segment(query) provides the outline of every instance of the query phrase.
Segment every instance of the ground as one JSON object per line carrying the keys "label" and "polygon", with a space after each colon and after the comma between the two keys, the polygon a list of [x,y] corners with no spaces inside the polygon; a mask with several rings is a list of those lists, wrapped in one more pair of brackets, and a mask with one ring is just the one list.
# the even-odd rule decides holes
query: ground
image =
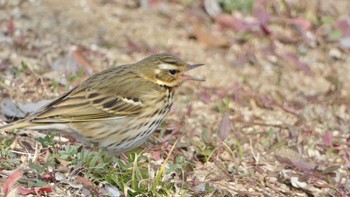
{"label": "ground", "polygon": [[192,75],[205,78],[206,82],[187,82],[178,89],[174,106],[171,113],[158,131],[140,148],[119,156],[109,156],[104,150],[84,146],[78,141],[63,132],[42,133],[23,130],[1,133],[0,172],[1,192],[11,196],[37,195],[62,196],[217,196],[350,196],[350,82],[350,17],[348,12],[350,4],[347,0],[329,1],[282,1],[171,0],[167,1],[153,0],[128,1],[108,0],[58,0],[0,1],[0,83],[1,119],[6,120],[5,115],[11,111],[9,105],[30,103],[23,110],[27,112],[37,109],[36,102],[57,97],[78,84],[92,74],[112,66],[136,62],[151,54],[169,52],[190,63],[205,63],[203,67],[191,71]]}

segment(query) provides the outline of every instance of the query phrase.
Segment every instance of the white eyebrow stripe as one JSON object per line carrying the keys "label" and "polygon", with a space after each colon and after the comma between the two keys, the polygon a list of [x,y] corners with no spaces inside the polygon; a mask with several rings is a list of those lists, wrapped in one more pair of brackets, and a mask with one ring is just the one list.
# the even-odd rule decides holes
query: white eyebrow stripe
{"label": "white eyebrow stripe", "polygon": [[173,69],[177,69],[177,66],[169,64],[163,63],[164,64],[160,64],[157,66],[161,69],[166,69],[170,70]]}

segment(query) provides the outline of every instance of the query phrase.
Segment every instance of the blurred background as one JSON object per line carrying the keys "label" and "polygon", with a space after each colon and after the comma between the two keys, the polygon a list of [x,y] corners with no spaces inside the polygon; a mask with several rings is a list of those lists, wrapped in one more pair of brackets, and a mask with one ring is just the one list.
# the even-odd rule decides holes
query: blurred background
{"label": "blurred background", "polygon": [[[169,159],[162,182],[173,181],[169,184],[159,186],[166,195],[232,196],[255,196],[315,195],[345,196],[350,194],[349,180],[350,160],[350,57],[350,0],[326,1],[317,0],[303,1],[279,0],[124,0],[1,0],[0,5],[0,84],[1,106],[0,117],[4,120],[15,104],[33,103],[21,110],[23,115],[36,109],[34,102],[54,98],[80,83],[90,75],[115,65],[133,63],[155,53],[166,52],[173,54],[190,63],[205,63],[204,67],[191,71],[192,75],[205,78],[206,82],[187,82],[178,90],[175,104],[171,114],[160,129],[144,148],[139,160],[153,166],[144,168],[159,171],[159,165],[165,158]],[[56,183],[53,193],[68,195],[67,190],[87,195],[100,194],[115,195],[109,193],[105,181],[116,192],[126,195],[142,194],[153,195],[162,193],[158,187],[136,186],[121,178],[118,183],[89,171],[85,160],[73,157],[69,159],[52,154],[66,149],[67,142],[57,143],[53,150],[48,147],[49,138],[39,142],[13,136],[15,140],[8,143],[9,134],[1,134],[3,140],[2,149],[9,151],[1,154],[0,161],[9,165],[0,165],[0,170],[10,171],[22,167],[31,170],[31,176],[44,183],[40,187]],[[53,176],[47,179],[40,177],[48,173],[47,165],[41,171],[32,167],[28,162],[43,166],[43,161],[52,161],[53,172],[58,172],[61,165],[73,169],[72,161],[81,161],[86,174],[69,174],[83,178],[76,182],[84,188],[79,190]],[[21,145],[24,140],[31,148],[40,145],[38,159],[34,160],[15,151],[34,154],[35,150]],[[19,187],[32,188],[31,184],[22,177]],[[140,179],[152,180],[151,176],[142,175]],[[111,163],[109,170],[106,174],[116,171]],[[176,146],[171,155],[167,155],[175,142]]]}

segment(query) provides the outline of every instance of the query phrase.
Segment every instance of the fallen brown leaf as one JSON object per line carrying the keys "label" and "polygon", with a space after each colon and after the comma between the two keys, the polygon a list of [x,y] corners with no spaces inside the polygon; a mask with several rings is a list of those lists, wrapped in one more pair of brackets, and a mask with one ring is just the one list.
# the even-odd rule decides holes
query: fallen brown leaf
{"label": "fallen brown leaf", "polygon": [[4,197],[6,197],[15,183],[22,177],[23,173],[19,170],[16,171],[9,176],[7,178],[4,183],[2,187],[4,195]]}
{"label": "fallen brown leaf", "polygon": [[43,192],[48,193],[49,193],[53,192],[52,188],[48,186],[44,186],[46,187],[35,187],[32,189],[25,188],[21,187],[19,190],[19,193],[23,195],[35,194],[39,197],[43,195]]}
{"label": "fallen brown leaf", "polygon": [[222,117],[219,128],[219,136],[222,141],[225,141],[229,135],[229,133],[231,129],[232,126],[231,125],[230,117],[229,113],[225,112]]}
{"label": "fallen brown leaf", "polygon": [[198,41],[199,42],[209,47],[228,47],[229,45],[229,41],[222,36],[217,34],[215,34],[209,30],[210,29],[204,27],[197,23],[193,23],[193,31],[191,36],[195,37]]}

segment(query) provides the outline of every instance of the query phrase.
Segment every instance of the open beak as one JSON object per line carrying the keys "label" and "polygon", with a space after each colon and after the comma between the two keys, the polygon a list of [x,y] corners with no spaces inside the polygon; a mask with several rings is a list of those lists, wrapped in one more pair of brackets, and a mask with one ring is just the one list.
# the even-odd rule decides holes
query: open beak
{"label": "open beak", "polygon": [[198,67],[205,65],[203,64],[191,64],[193,65],[189,65],[189,70],[191,70]]}
{"label": "open beak", "polygon": [[[201,81],[205,81],[205,79],[199,78],[192,76],[184,74],[181,75],[181,76],[183,80],[190,80]],[[189,69],[187,70],[192,70],[192,69],[205,65],[203,64],[191,64],[193,65],[189,65]]]}

